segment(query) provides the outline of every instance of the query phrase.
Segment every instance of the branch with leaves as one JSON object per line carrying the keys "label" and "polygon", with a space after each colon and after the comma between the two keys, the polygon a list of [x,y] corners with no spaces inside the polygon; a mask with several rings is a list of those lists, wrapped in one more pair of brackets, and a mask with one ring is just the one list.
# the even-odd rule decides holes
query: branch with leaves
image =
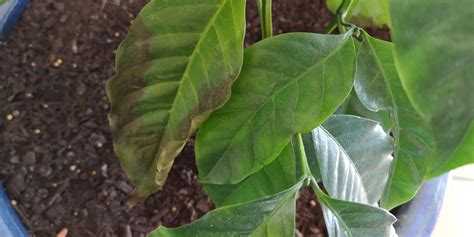
{"label": "branch with leaves", "polygon": [[[295,206],[298,190],[309,185],[321,204],[330,236],[396,236],[393,224],[397,219],[387,211],[409,201],[425,181],[463,164],[474,163],[473,86],[469,81],[472,74],[473,48],[468,46],[474,39],[473,30],[460,23],[472,14],[472,10],[454,2],[449,10],[444,8],[441,1],[432,1],[428,4],[409,0],[392,0],[391,22],[394,43],[375,39],[352,22],[355,11],[363,8],[363,1],[339,0],[335,19],[324,33],[338,29],[339,34],[289,33],[272,36],[272,0],[257,0],[262,26],[262,40],[244,50],[245,0],[153,0],[145,6],[132,25],[129,33],[118,49],[116,62],[117,74],[108,83],[108,94],[112,104],[110,119],[114,137],[115,151],[131,181],[136,185],[135,201],[161,189],[174,160],[190,137],[197,131],[195,151],[200,180],[217,208],[191,224],[176,228],[159,227],[148,236],[295,236]],[[430,13],[444,11],[452,17],[442,24],[432,24]],[[452,42],[452,35],[466,35],[452,51],[445,50]],[[384,10],[386,1],[377,1]],[[441,36],[432,32],[444,32]]]}

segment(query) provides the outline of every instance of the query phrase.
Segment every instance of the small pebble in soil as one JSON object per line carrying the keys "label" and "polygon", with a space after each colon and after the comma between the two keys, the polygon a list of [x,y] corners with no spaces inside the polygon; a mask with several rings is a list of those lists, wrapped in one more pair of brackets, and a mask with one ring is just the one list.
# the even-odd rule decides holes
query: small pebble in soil
{"label": "small pebble in soil", "polygon": [[102,148],[103,147],[103,143],[99,142],[97,142],[96,145],[97,148]]}
{"label": "small pebble in soil", "polygon": [[72,151],[70,151],[66,153],[66,157],[70,159],[74,158],[75,157],[75,153]]}
{"label": "small pebble in soil", "polygon": [[74,172],[77,168],[77,166],[76,165],[72,165],[69,167],[70,171]]}
{"label": "small pebble in soil", "polygon": [[107,178],[108,176],[108,166],[107,164],[103,164],[101,167],[101,172],[102,176]]}
{"label": "small pebble in soil", "polygon": [[36,63],[34,62],[32,62],[31,65],[32,67],[36,67]]}
{"label": "small pebble in soil", "polygon": [[91,173],[91,176],[96,176],[97,174],[97,173],[94,169]]}
{"label": "small pebble in soil", "polygon": [[17,110],[14,110],[12,113],[12,114],[14,117],[18,117],[20,114],[21,113]]}
{"label": "small pebble in soil", "polygon": [[42,132],[41,131],[40,129],[34,129],[34,134],[38,135]]}
{"label": "small pebble in soil", "polygon": [[115,32],[114,35],[117,39],[118,38],[120,37],[120,32]]}
{"label": "small pebble in soil", "polygon": [[46,109],[50,106],[49,105],[45,103],[41,105],[43,106],[42,107],[45,109]]}
{"label": "small pebble in soil", "polygon": [[32,98],[33,96],[34,95],[30,92],[26,92],[28,93],[25,93],[25,96],[28,98]]}
{"label": "small pebble in soil", "polygon": [[177,210],[177,209],[174,205],[171,209],[171,210],[174,214]]}
{"label": "small pebble in soil", "polygon": [[12,114],[8,114],[6,117],[6,118],[8,121],[12,121],[13,119],[14,118]]}
{"label": "small pebble in soil", "polygon": [[40,175],[40,176],[44,177],[48,177],[52,172],[52,168],[50,166],[46,165],[41,165],[38,170],[38,171]]}
{"label": "small pebble in soil", "polygon": [[314,207],[317,205],[317,204],[315,200],[311,200],[310,203],[311,206]]}
{"label": "small pebble in soil", "polygon": [[73,63],[72,66],[73,68],[77,68],[77,64],[75,63]]}
{"label": "small pebble in soil", "polygon": [[13,155],[15,156],[11,156],[9,161],[11,161],[9,162],[13,164],[17,164],[21,161],[20,160],[19,156]]}
{"label": "small pebble in soil", "polygon": [[18,202],[15,200],[11,200],[11,204],[14,206],[17,206]]}
{"label": "small pebble in soil", "polygon": [[53,64],[53,67],[58,68],[63,63],[62,59],[56,59]]}

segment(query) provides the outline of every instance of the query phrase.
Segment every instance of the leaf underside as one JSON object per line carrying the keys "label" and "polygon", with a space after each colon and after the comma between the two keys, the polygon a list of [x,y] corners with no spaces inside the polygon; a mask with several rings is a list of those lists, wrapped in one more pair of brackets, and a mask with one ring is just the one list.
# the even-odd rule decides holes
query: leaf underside
{"label": "leaf underside", "polygon": [[473,78],[474,72],[474,24],[471,23],[474,9],[472,0],[461,0],[453,2],[442,0],[431,0],[428,5],[425,1],[400,0],[392,0],[390,6],[393,25],[392,34],[395,45],[397,67],[400,72],[403,85],[415,107],[429,123],[435,137],[437,148],[436,159],[431,169],[427,175],[429,178],[438,176],[452,169],[468,163],[474,163],[474,128],[474,82]]}
{"label": "leaf underside", "polygon": [[364,32],[363,36],[364,40],[357,56],[357,72],[354,87],[360,101],[369,109],[373,111],[387,111],[391,122],[391,129],[394,139],[394,160],[385,192],[380,204],[385,208],[390,209],[406,202],[414,196],[422,184],[427,171],[433,160],[435,145],[430,129],[419,114],[412,106],[401,84],[393,59],[393,44],[373,38]]}
{"label": "leaf underside", "polygon": [[389,135],[385,133],[380,125],[375,121],[349,115],[333,115],[321,126],[312,131],[311,136],[314,157],[309,156],[308,160],[315,160],[318,165],[322,182],[329,195],[324,194],[317,185],[312,186],[320,201],[329,235],[330,236],[395,236],[393,225],[395,219],[390,213],[378,207],[378,202],[385,187],[392,159],[391,155],[392,149],[392,140]]}
{"label": "leaf underside", "polygon": [[217,111],[204,123],[197,136],[196,145],[196,158],[200,176],[203,183],[222,184],[237,184],[250,175],[260,170],[263,166],[272,162],[290,141],[293,135],[298,132],[308,132],[319,125],[336,110],[348,95],[352,86],[354,70],[353,64],[355,55],[351,32],[344,35],[321,35],[309,33],[296,33],[284,34],[261,41],[246,50],[242,71],[232,89],[232,97],[226,105]]}
{"label": "leaf underside", "polygon": [[108,83],[107,90],[112,106],[109,118],[113,133],[115,151],[125,171],[136,187],[135,194],[138,197],[146,196],[160,189],[164,184],[175,157],[179,154],[189,137],[207,118],[211,112],[224,104],[229,98],[231,85],[239,73],[243,58],[243,43],[245,23],[245,0],[152,0],[142,10],[134,21],[126,38],[118,47],[116,59],[116,74]]}
{"label": "leaf underside", "polygon": [[376,207],[364,204],[351,202],[332,198],[327,195],[317,187],[315,191],[321,204],[329,236],[332,237],[343,237],[347,236],[356,237],[375,237],[384,236],[386,237],[397,236],[393,227],[393,224],[396,220],[396,218],[386,210]]}
{"label": "leaf underside", "polygon": [[387,183],[389,170],[393,160],[392,153],[392,140],[388,134],[384,132],[381,126],[377,122],[367,119],[349,115],[333,115],[320,127],[312,131],[312,146],[315,152],[314,157],[307,156],[309,160],[316,159],[320,170],[322,180],[326,189],[331,197],[354,202],[376,205],[380,199]]}

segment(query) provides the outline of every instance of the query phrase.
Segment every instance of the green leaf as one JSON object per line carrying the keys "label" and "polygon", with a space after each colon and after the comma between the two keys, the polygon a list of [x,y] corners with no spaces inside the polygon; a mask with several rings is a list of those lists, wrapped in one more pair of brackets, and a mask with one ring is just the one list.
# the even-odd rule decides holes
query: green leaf
{"label": "green leaf", "polygon": [[357,72],[354,87],[357,94],[361,102],[369,109],[373,111],[388,111],[391,121],[394,140],[394,160],[386,190],[381,201],[382,207],[389,209],[404,203],[411,199],[416,193],[423,181],[426,173],[433,159],[434,142],[429,128],[420,116],[411,105],[409,100],[405,92],[402,87],[396,68],[393,61],[393,44],[373,38],[364,32],[363,35],[364,41],[362,46],[357,55]]}
{"label": "green leaf", "polygon": [[[348,13],[349,21],[353,22],[360,25],[367,26],[374,25],[380,27],[384,25],[390,26],[389,0],[354,0]],[[343,0],[326,0],[327,7],[334,13],[336,12],[342,1]]]}
{"label": "green leaf", "polygon": [[315,152],[314,157],[308,156],[309,160],[313,159],[317,160],[323,183],[330,196],[339,199],[354,202],[376,205],[380,198],[387,183],[389,170],[393,159],[391,155],[392,151],[392,140],[389,135],[385,133],[379,123],[374,121],[358,117],[347,115],[333,115],[320,127],[312,131],[312,142],[311,147]]}
{"label": "green leaf", "polygon": [[312,186],[319,199],[321,204],[329,236],[332,237],[342,237],[346,236],[361,237],[397,236],[392,225],[397,219],[387,211],[383,209],[368,205],[335,199],[328,196],[316,185]]}
{"label": "green leaf", "polygon": [[474,25],[472,21],[474,9],[472,0],[449,1],[441,0],[423,1],[401,0],[391,0],[391,12],[393,25],[392,34],[395,45],[397,67],[400,71],[402,83],[415,107],[429,123],[435,137],[437,148],[436,161],[427,177],[434,177],[462,165],[474,162],[474,139],[465,139],[474,137],[474,129],[472,129],[474,118],[474,82],[473,78],[474,72]]}
{"label": "green leaf", "polygon": [[446,159],[444,164],[441,164],[438,169],[434,170],[430,175],[433,177],[440,175],[448,171],[456,168],[466,164],[466,163],[474,163],[473,158],[474,160],[474,148],[473,150],[474,144],[473,145],[474,137],[474,120],[470,125],[466,133],[459,144],[457,148],[450,159]]}
{"label": "green leaf", "polygon": [[353,115],[374,120],[380,123],[380,124],[387,133],[391,132],[392,126],[389,113],[387,110],[382,110],[375,112],[368,109],[364,106],[357,96],[357,95],[354,90],[351,94],[348,104],[347,108],[346,113],[347,114]]}
{"label": "green leaf", "polygon": [[312,143],[310,147],[314,152],[314,156],[307,152],[308,160],[317,160],[319,167],[321,178],[325,188],[331,197],[322,192],[313,179],[312,184],[313,188],[320,201],[324,215],[329,236],[396,236],[392,225],[396,219],[388,212],[378,207],[377,203],[380,198],[385,187],[392,159],[392,140],[389,135],[385,133],[380,125],[375,121],[349,115],[333,115],[321,126],[312,131]]}
{"label": "green leaf", "polygon": [[206,192],[217,206],[224,206],[247,202],[248,201],[258,199],[267,196],[273,195],[287,189],[295,184],[296,180],[296,168],[294,152],[292,144],[290,142],[274,161],[269,164],[264,166],[261,170],[256,173],[249,176],[239,184],[223,185],[207,184],[205,187]]}
{"label": "green leaf", "polygon": [[296,194],[302,185],[302,181],[290,188],[272,196],[241,204],[223,207],[213,210],[193,223],[177,228],[169,228],[161,227],[149,234],[148,237],[180,237],[184,236],[205,237],[248,236],[265,236],[272,237],[295,236],[295,212]]}
{"label": "green leaf", "polygon": [[197,136],[196,145],[196,158],[201,180],[206,183],[221,184],[238,183],[248,176],[260,170],[264,165],[272,162],[290,141],[295,133],[308,132],[319,125],[336,110],[348,95],[351,90],[354,72],[354,49],[351,31],[343,35],[322,35],[310,33],[289,33],[266,39],[248,48],[245,53],[242,71],[232,90],[232,97],[226,105],[217,111],[204,123]]}
{"label": "green leaf", "polygon": [[303,141],[306,157],[311,174],[315,180],[319,181],[321,180],[321,176],[320,167],[317,158],[317,152],[314,145],[314,141],[312,136],[312,132],[308,133],[302,134]]}
{"label": "green leaf", "polygon": [[115,151],[129,177],[136,186],[135,195],[139,197],[146,196],[160,189],[164,184],[175,157],[179,154],[188,139],[212,111],[224,104],[229,98],[231,85],[239,73],[243,59],[243,45],[245,22],[245,0],[152,0],[142,10],[131,26],[129,33],[117,50],[116,65],[117,74],[108,82],[108,93],[112,106],[109,118],[113,133]]}

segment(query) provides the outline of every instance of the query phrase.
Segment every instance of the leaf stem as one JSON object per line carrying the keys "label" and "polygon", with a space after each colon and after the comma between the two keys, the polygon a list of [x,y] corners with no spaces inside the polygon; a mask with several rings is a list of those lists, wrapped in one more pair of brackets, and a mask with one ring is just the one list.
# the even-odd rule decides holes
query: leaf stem
{"label": "leaf stem", "polygon": [[329,34],[333,32],[337,27],[338,26],[338,22],[337,19],[334,19],[334,20],[330,22],[330,24],[320,33],[325,34]]}
{"label": "leaf stem", "polygon": [[261,22],[262,36],[263,39],[273,36],[272,15],[272,0],[257,0],[258,8]]}
{"label": "leaf stem", "polygon": [[322,191],[317,182],[315,179],[316,178],[311,177],[310,182],[310,184],[313,190],[317,195],[319,193],[317,192],[322,192]]}
{"label": "leaf stem", "polygon": [[301,133],[297,133],[295,136],[295,141],[296,139],[298,157],[300,165],[302,177],[305,179],[308,179],[306,185],[309,185],[309,178],[312,177],[312,176],[307,160],[306,154],[302,137],[302,135]]}

